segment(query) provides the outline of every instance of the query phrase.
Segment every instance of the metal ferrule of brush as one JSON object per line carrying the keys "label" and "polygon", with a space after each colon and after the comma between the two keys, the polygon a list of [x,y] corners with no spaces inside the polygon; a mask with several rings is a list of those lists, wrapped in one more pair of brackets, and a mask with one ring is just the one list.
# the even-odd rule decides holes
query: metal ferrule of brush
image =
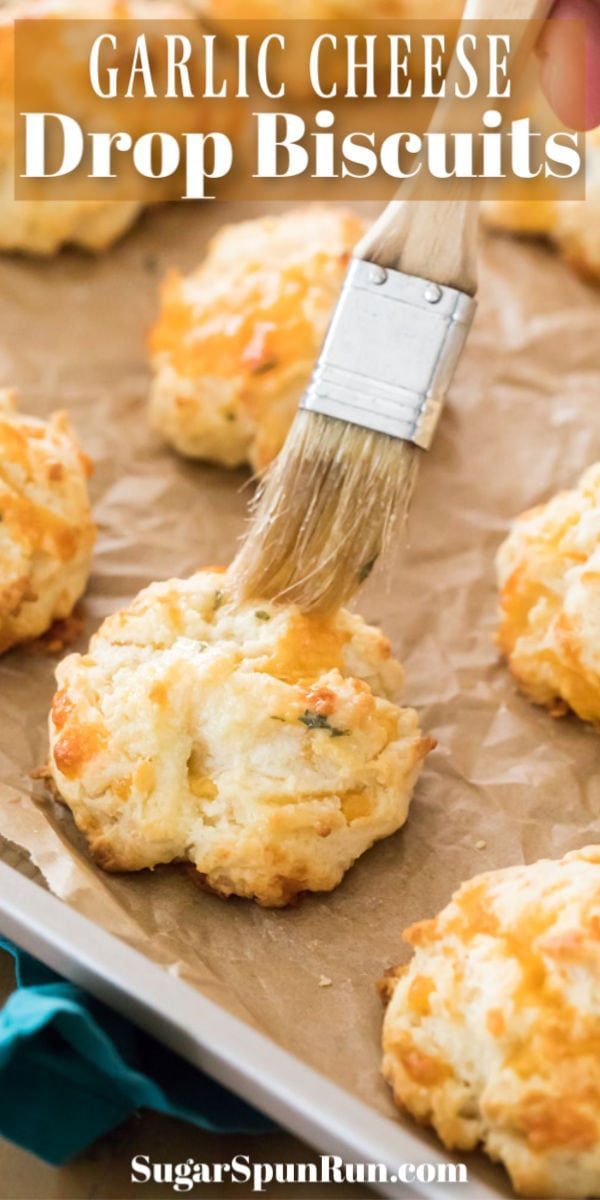
{"label": "metal ferrule of brush", "polygon": [[348,270],[339,300],[309,386],[301,401],[302,408],[414,443],[425,450],[430,446],[444,400],[477,305],[473,298],[460,290],[355,258]]}

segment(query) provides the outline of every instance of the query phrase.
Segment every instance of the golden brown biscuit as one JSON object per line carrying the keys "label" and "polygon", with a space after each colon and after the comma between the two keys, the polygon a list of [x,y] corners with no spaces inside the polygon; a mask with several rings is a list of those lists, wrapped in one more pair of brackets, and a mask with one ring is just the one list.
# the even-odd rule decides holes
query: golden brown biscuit
{"label": "golden brown biscuit", "polygon": [[500,589],[500,621],[497,641],[521,687],[532,700],[549,708],[554,715],[561,715],[570,708],[586,721],[600,722],[600,463],[588,469],[575,489],[557,494],[555,498],[518,518],[497,556],[497,572]]}
{"label": "golden brown biscuit", "polygon": [[12,393],[0,392],[0,653],[19,642],[36,638],[47,630],[55,620],[68,617],[84,590],[88,579],[95,532],[90,511],[86,480],[89,468],[63,413],[56,413],[46,422],[16,413]]}
{"label": "golden brown biscuit", "polygon": [[247,461],[258,471],[268,464],[280,450],[316,359],[353,247],[363,232],[363,222],[351,212],[333,207],[315,206],[225,227],[211,242],[204,263],[190,275],[170,274],[163,289],[161,313],[150,338],[154,376],[150,402],[151,422],[179,452],[189,456],[213,460],[231,467]]}
{"label": "golden brown biscuit", "polygon": [[399,708],[387,698],[397,690],[402,672],[381,632],[344,610],[329,618],[302,615],[294,605],[236,603],[226,573],[211,568],[186,579],[152,584],[129,607],[105,621],[84,655],[69,655],[57,669],[58,688],[50,717],[51,770],[54,781],[101,866],[114,871],[136,870],[174,861],[189,861],[210,888],[225,896],[236,894],[269,906],[283,906],[303,891],[331,891],[356,859],[377,840],[397,830],[406,820],[412,788],[432,740],[420,734],[415,710]]}
{"label": "golden brown biscuit", "polygon": [[[117,239],[135,220],[145,205],[165,198],[158,189],[120,167],[120,179],[113,183],[109,199],[80,199],[48,200],[44,180],[39,183],[40,199],[14,199],[14,20],[93,19],[115,18],[140,21],[191,18],[195,13],[183,0],[16,0],[12,5],[0,9],[0,249],[46,255],[54,253],[64,244],[73,244],[91,251],[101,251]],[[128,100],[111,102],[110,119],[135,137],[154,129],[170,129],[168,103]],[[131,59],[126,47],[126,27],[119,27],[119,44],[124,64]],[[61,92],[62,75],[56,75],[56,112],[65,109]],[[91,87],[85,95],[85,103],[94,102]],[[131,52],[138,29],[130,30]]]}
{"label": "golden brown biscuit", "polygon": [[592,281],[600,281],[600,128],[586,136],[586,200],[556,201],[548,199],[537,201],[490,201],[483,205],[484,218],[490,226],[509,232],[547,237],[562,253],[568,262],[577,270]]}
{"label": "golden brown biscuit", "polygon": [[[231,19],[260,20],[271,21],[281,19],[353,21],[366,18],[370,20],[430,20],[440,16],[440,7],[436,0],[372,0],[367,9],[360,0],[190,0],[199,14],[218,22]],[[444,0],[443,20],[460,17],[463,5],[462,0]]]}
{"label": "golden brown biscuit", "polygon": [[517,1193],[533,1197],[600,1197],[600,847],[591,846],[556,861],[548,860],[477,876],[463,885],[440,915],[409,928],[404,937],[416,949],[410,964],[388,974],[381,988],[389,999],[383,1027],[383,1075],[393,1088],[396,1103],[424,1123],[431,1124],[448,1148],[470,1150],[480,1144],[490,1156],[506,1165]]}
{"label": "golden brown biscuit", "polygon": [[[445,0],[441,15],[439,0],[371,0],[367,6],[359,0],[189,0],[209,29],[217,31],[223,45],[241,33],[248,39],[249,63],[256,61],[259,47],[266,34],[277,30],[285,39],[284,50],[277,47],[269,66],[269,77],[275,87],[283,82],[286,97],[309,103],[309,110],[324,104],[311,85],[309,66],[315,39],[326,31],[319,22],[329,22],[328,33],[337,34],[337,45],[334,52],[328,44],[319,58],[318,76],[325,95],[332,98],[336,110],[338,135],[361,127],[354,101],[349,108],[343,102],[351,75],[345,37],[358,35],[359,39],[374,33],[378,38],[373,47],[373,68],[380,81],[379,95],[386,96],[385,80],[391,75],[388,37],[401,29],[406,33],[405,22],[448,21],[461,18],[464,0]],[[391,133],[398,131],[397,118],[388,104],[385,120],[379,129]],[[411,64],[412,75],[417,79],[424,66],[418,50]],[[356,78],[358,94],[364,83],[364,72],[359,68]],[[356,61],[363,62],[367,52],[361,40]],[[364,110],[366,122],[372,122],[372,113]],[[286,23],[291,21],[296,23],[292,33]],[[259,101],[262,94],[256,90]]]}

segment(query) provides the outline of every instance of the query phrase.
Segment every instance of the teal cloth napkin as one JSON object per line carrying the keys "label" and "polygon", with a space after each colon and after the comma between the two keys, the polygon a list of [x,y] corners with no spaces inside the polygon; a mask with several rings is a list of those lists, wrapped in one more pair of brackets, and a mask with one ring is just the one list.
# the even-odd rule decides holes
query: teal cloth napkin
{"label": "teal cloth napkin", "polygon": [[0,947],[9,951],[16,961],[17,987],[0,1012],[0,1134],[56,1166],[70,1160],[138,1109],[147,1108],[183,1119],[205,1130],[220,1132],[261,1132],[273,1127],[268,1119],[78,987],[68,982],[1,937]]}

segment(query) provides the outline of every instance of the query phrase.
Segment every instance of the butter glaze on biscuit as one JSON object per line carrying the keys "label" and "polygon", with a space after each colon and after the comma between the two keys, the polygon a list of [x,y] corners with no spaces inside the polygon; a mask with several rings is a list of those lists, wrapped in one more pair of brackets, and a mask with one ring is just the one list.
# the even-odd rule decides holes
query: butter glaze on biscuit
{"label": "butter glaze on biscuit", "polygon": [[407,929],[405,939],[416,949],[410,964],[387,974],[381,989],[389,1000],[383,1028],[383,1074],[393,1090],[396,1103],[424,1123],[432,1125],[448,1149],[472,1150],[481,1144],[490,1157],[505,1164],[517,1193],[533,1197],[600,1197],[600,847],[591,846],[556,861],[547,860],[478,876],[463,885],[440,915]]}
{"label": "butter glaze on biscuit", "polygon": [[60,664],[50,723],[51,769],[55,784],[87,838],[94,858],[107,870],[132,871],[174,861],[189,861],[210,888],[225,896],[237,894],[271,906],[285,905],[301,892],[333,889],[358,855],[405,823],[413,785],[432,740],[420,734],[416,713],[391,703],[403,674],[382,634],[345,610],[328,619],[302,615],[296,607],[262,603],[240,605],[230,599],[227,574],[211,569],[186,579],[152,584],[125,609],[105,621],[84,655],[70,655]]}

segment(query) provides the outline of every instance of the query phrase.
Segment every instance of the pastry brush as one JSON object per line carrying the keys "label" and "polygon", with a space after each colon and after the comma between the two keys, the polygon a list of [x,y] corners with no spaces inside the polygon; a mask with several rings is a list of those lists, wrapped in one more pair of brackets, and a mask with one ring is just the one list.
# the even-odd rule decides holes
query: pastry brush
{"label": "pastry brush", "polygon": [[[233,564],[233,579],[242,596],[279,598],[296,603],[305,611],[331,611],[350,598],[370,572],[394,530],[404,524],[414,488],[420,456],[429,449],[443,402],[473,317],[475,305],[479,181],[447,181],[444,200],[422,199],[423,185],[418,174],[386,208],[356,248],[315,370],[282,450],[259,486],[248,535]],[[548,0],[503,0],[503,21],[543,19],[549,8]],[[496,15],[498,0],[467,0],[463,20],[493,20]],[[449,98],[438,103],[431,128],[451,132],[455,100]],[[533,37],[532,25],[519,26],[520,52]],[[451,82],[456,66],[451,62],[446,80]]]}

